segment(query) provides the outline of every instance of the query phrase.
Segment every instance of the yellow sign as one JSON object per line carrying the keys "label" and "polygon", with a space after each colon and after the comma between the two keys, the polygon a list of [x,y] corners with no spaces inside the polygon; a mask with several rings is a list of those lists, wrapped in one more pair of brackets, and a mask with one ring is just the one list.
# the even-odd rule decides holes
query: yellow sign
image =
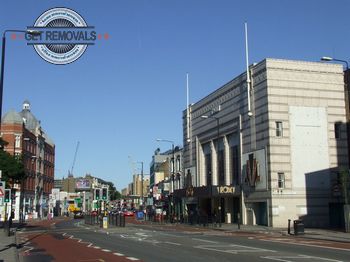
{"label": "yellow sign", "polygon": [[234,187],[228,186],[220,186],[219,189],[219,193],[222,194],[228,194],[232,193],[230,194],[234,193]]}

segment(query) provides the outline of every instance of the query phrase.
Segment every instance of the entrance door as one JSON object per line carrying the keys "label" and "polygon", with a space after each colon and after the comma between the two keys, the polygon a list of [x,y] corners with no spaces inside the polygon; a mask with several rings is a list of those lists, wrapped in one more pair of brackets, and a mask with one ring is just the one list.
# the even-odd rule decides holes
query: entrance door
{"label": "entrance door", "polygon": [[220,212],[221,223],[224,223],[225,221],[225,198],[220,198],[221,214]]}

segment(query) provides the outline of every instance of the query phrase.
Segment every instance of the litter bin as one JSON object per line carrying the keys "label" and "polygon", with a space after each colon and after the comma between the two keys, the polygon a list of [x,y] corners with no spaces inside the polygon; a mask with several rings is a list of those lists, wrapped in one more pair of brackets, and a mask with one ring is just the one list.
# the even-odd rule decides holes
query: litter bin
{"label": "litter bin", "polygon": [[294,229],[294,234],[297,235],[304,234],[304,225],[302,220],[295,220],[293,221]]}

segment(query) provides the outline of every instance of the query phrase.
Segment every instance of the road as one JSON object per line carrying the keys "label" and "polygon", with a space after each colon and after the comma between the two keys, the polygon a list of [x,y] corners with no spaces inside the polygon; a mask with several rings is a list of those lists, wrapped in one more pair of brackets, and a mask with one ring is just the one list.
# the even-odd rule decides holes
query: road
{"label": "road", "polygon": [[321,261],[350,261],[350,243],[308,239],[277,235],[250,233],[252,232],[226,232],[204,228],[173,226],[128,224],[125,228],[115,227],[105,230],[96,227],[85,225],[81,220],[62,220],[55,222],[51,221],[44,225],[34,226],[18,233],[18,239],[23,245],[20,251],[20,261],[28,262],[47,261],[135,261],[194,261],[250,261],[282,261],[286,262]]}

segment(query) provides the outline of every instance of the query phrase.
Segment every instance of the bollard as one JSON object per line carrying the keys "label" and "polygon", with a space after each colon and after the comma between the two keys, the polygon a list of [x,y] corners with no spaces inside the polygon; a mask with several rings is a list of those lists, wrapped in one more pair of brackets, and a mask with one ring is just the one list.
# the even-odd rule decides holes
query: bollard
{"label": "bollard", "polygon": [[288,232],[289,236],[291,233],[290,222],[291,224],[291,219],[288,219]]}
{"label": "bollard", "polygon": [[122,216],[121,219],[122,223],[121,226],[124,227],[125,227],[125,216]]}
{"label": "bollard", "polygon": [[238,229],[240,229],[240,222],[241,218],[240,217],[240,213],[237,214],[238,225]]}

